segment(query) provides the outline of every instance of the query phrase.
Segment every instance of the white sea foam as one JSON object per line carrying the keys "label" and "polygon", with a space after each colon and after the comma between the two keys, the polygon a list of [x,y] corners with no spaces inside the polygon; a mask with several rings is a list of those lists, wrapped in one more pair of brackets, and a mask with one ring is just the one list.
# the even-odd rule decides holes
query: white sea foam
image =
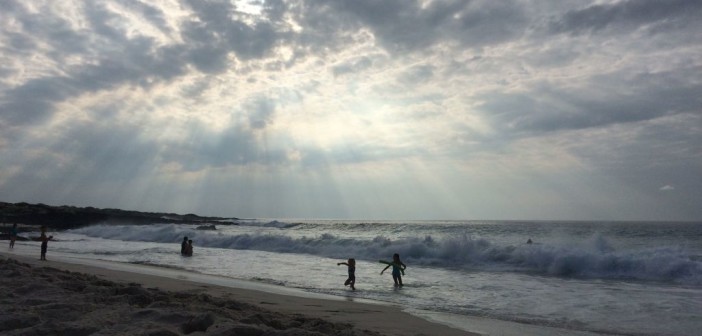
{"label": "white sea foam", "polygon": [[[280,231],[245,233],[204,232],[177,225],[164,224],[160,225],[96,225],[70,231],[92,237],[128,241],[171,243],[180,241],[184,235],[196,241],[198,246],[229,249],[305,254],[343,259],[351,255],[360,260],[374,261],[398,253],[407,261],[417,265],[477,270],[523,272],[562,277],[666,281],[676,283],[702,285],[702,261],[694,259],[694,253],[678,246],[647,247],[626,249],[616,248],[602,234],[595,234],[579,243],[565,242],[530,244],[505,244],[461,234],[436,238],[430,235],[395,239],[379,236],[366,239],[348,238],[328,233],[319,233],[313,236],[293,237]],[[277,222],[267,227],[282,228],[292,227],[286,223]]]}
{"label": "white sea foam", "polygon": [[[63,254],[89,258],[181,268],[196,272],[270,283],[312,292],[385,301],[409,308],[453,313],[460,320],[461,316],[484,316],[503,320],[606,334],[637,335],[696,335],[702,326],[698,311],[702,311],[702,284],[700,280],[702,256],[702,225],[693,223],[503,222],[419,222],[267,220],[241,220],[234,225],[217,224],[217,231],[195,230],[196,225],[100,225],[53,234],[60,239],[49,244],[50,255]],[[399,253],[408,267],[403,290],[395,288],[387,271],[381,277],[379,259],[389,259],[393,253]],[[350,257],[357,259],[355,292],[342,287],[347,275],[345,267],[335,264]],[[183,235],[195,241],[195,256],[186,259],[178,254]],[[31,247],[33,253],[39,249],[37,242],[18,242],[18,249]],[[534,244],[526,244],[527,238],[533,238]]]}

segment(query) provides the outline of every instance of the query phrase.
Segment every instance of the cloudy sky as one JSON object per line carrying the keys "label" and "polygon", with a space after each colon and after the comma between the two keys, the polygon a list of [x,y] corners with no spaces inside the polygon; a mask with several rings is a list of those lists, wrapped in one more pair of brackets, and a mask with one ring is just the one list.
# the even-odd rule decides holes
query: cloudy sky
{"label": "cloudy sky", "polygon": [[157,0],[36,1],[0,0],[0,201],[117,208],[226,216],[284,218],[431,219],[695,220],[702,218],[702,0],[563,1],[493,0],[307,0],[303,1]]}

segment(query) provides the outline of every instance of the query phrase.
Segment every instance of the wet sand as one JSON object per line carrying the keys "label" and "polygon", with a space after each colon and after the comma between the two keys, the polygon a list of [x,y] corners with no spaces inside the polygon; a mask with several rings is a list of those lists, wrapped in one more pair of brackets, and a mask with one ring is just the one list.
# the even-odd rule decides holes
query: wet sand
{"label": "wet sand", "polygon": [[[395,306],[353,301],[342,298],[311,294],[302,296],[286,295],[285,289],[224,278],[199,275],[177,270],[165,270],[155,267],[83,260],[54,260],[44,261],[13,253],[0,252],[0,333],[4,335],[435,335],[476,335],[440,324],[434,323],[404,312]],[[240,287],[232,287],[229,281]]]}

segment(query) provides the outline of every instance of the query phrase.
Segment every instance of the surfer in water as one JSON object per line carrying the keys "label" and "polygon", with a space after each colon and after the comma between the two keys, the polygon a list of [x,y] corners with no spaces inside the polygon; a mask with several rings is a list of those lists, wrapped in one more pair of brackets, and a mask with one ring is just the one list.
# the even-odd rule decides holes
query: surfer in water
{"label": "surfer in water", "polygon": [[353,258],[349,258],[347,262],[343,262],[337,263],[337,266],[342,265],[347,265],[348,267],[348,278],[343,285],[348,286],[353,290],[355,290],[355,259]]}
{"label": "surfer in water", "polygon": [[380,272],[381,276],[388,268],[392,266],[392,275],[395,287],[402,287],[403,285],[402,281],[401,272],[404,273],[404,269],[406,269],[406,265],[400,260],[399,254],[395,253],[393,256],[393,261]]}

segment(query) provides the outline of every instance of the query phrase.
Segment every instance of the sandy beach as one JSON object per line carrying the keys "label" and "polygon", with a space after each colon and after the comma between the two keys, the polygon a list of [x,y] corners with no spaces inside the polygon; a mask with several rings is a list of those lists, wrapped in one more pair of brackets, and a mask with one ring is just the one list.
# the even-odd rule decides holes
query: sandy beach
{"label": "sandy beach", "polygon": [[155,267],[138,266],[153,270],[152,274],[130,272],[108,265],[84,264],[51,260],[41,261],[30,257],[2,252],[0,260],[0,286],[2,290],[0,305],[0,332],[4,335],[450,335],[476,335],[464,331],[433,323],[401,311],[397,306],[310,297],[301,297],[263,291],[258,289],[234,288],[187,280],[189,276],[185,272],[177,279],[159,275]]}

